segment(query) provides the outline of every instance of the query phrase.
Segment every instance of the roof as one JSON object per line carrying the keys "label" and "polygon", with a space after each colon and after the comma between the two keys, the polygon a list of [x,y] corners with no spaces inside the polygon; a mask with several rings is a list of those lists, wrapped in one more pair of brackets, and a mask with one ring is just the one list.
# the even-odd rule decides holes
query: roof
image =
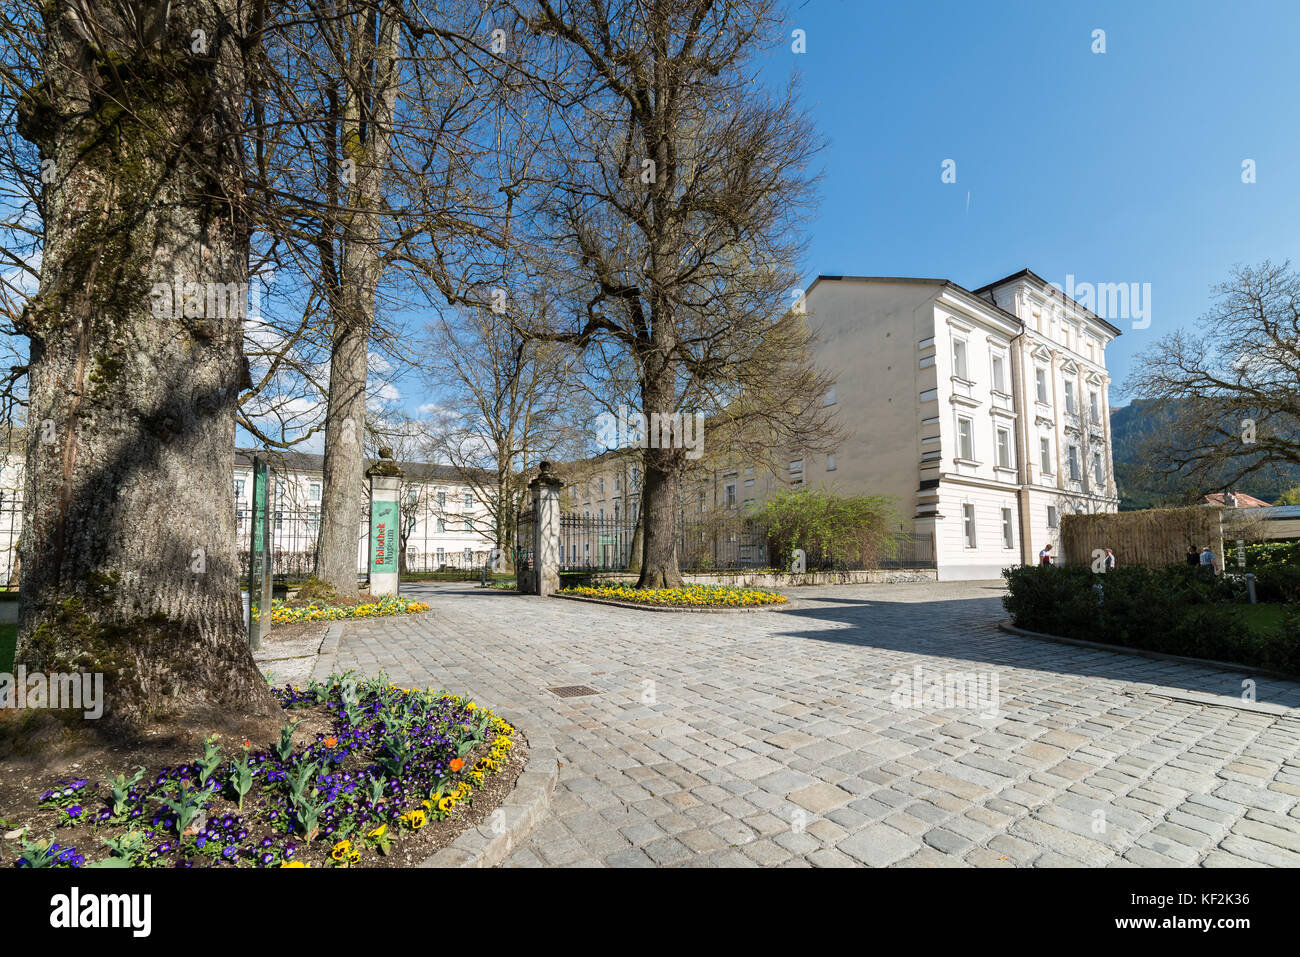
{"label": "roof", "polygon": [[982,297],[950,280],[938,278],[863,276],[831,275],[819,275],[809,287],[809,291],[820,281],[844,281],[933,285],[954,291],[961,297],[985,309],[991,310],[1023,330],[1024,324],[1020,318],[1005,310],[989,299]]}
{"label": "roof", "polygon": [[1206,504],[1219,506],[1245,508],[1256,508],[1269,507],[1270,503],[1241,492],[1233,492],[1235,504],[1225,503],[1225,496],[1223,492],[1206,494],[1203,500]]}
{"label": "roof", "polygon": [[[322,472],[324,455],[317,453],[310,453],[291,450],[261,450],[236,448],[235,461],[237,466],[251,467],[253,455],[261,455],[270,460],[272,468],[303,472]],[[415,481],[440,481],[463,483],[468,476],[483,480],[493,479],[491,473],[486,470],[472,469],[462,469],[443,463],[427,463],[402,461],[397,463],[404,472],[406,478]],[[379,460],[368,457],[363,461],[366,469]]]}
{"label": "roof", "polygon": [[1003,285],[1022,280],[1027,280],[1038,286],[1044,292],[1050,291],[1063,300],[1068,300],[1094,320],[1111,331],[1117,336],[1122,335],[1122,330],[1107,321],[1074,299],[1067,297],[1063,291],[1053,284],[1048,282],[1028,268],[1024,268],[1014,273],[974,290],[976,295],[986,292]]}

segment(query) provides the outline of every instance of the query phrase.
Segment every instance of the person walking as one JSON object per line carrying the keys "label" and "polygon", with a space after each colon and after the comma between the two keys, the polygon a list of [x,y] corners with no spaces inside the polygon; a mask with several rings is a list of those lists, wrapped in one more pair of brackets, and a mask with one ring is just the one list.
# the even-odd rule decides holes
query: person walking
{"label": "person walking", "polygon": [[1104,565],[1104,570],[1108,572],[1114,570],[1116,566],[1116,559],[1112,550],[1108,548],[1105,550]]}
{"label": "person walking", "polygon": [[1191,566],[1196,566],[1200,564],[1200,559],[1198,551],[1194,545],[1189,544],[1185,559],[1187,564]]}
{"label": "person walking", "polygon": [[1217,574],[1217,565],[1215,557],[1208,544],[1200,553],[1199,560],[1200,566],[1210,568],[1212,574]]}
{"label": "person walking", "polygon": [[1052,545],[1049,543],[1040,551],[1039,555],[1040,565],[1049,566],[1053,564],[1053,557],[1051,554]]}

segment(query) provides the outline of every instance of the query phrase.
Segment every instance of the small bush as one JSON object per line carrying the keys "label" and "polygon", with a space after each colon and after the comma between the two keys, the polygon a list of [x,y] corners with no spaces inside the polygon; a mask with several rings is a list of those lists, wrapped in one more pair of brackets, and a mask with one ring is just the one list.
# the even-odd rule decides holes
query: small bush
{"label": "small bush", "polygon": [[1253,543],[1245,546],[1247,566],[1254,570],[1267,566],[1292,565],[1300,566],[1300,540],[1293,541],[1280,541]]}
{"label": "small bush", "polygon": [[783,492],[768,499],[754,518],[766,530],[770,560],[778,567],[789,568],[795,548],[805,551],[808,570],[829,569],[856,569],[877,567],[881,559],[891,557],[896,550],[896,536],[891,530],[897,519],[889,497],[857,495],[848,496],[813,489]]}

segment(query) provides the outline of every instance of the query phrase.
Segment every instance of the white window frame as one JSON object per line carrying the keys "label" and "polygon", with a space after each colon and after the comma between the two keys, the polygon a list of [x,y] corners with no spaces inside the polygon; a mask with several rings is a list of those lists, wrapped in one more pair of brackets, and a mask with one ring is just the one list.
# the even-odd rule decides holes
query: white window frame
{"label": "white window frame", "polygon": [[1082,480],[1082,466],[1079,451],[1079,447],[1072,443],[1067,446],[1067,474],[1071,482],[1078,482]]}
{"label": "white window frame", "polygon": [[[958,458],[969,461],[975,461],[974,424],[973,420],[970,416],[957,415],[956,420],[957,450]],[[963,422],[966,428],[963,436]]]}
{"label": "white window frame", "polygon": [[1045,367],[1041,366],[1035,366],[1035,376],[1036,398],[1037,402],[1044,405],[1049,405],[1049,391],[1047,385],[1047,371]]}
{"label": "white window frame", "polygon": [[1048,528],[1054,529],[1059,527],[1059,516],[1057,507],[1050,504],[1047,508],[1047,522]]}
{"label": "white window frame", "polygon": [[970,381],[969,372],[969,344],[965,338],[953,337],[952,344],[953,375],[957,378],[964,381]]}
{"label": "white window frame", "polygon": [[969,549],[974,549],[978,547],[977,540],[975,509],[974,503],[962,503],[963,532],[965,547]]}
{"label": "white window frame", "polygon": [[[995,425],[994,429],[995,435],[995,460],[998,467],[1007,469],[1014,468],[1014,453],[1012,443],[1012,436],[1010,428],[1005,426]],[[1005,443],[1001,440],[1005,435]],[[1005,459],[1003,454],[1005,450]]]}
{"label": "white window frame", "polygon": [[993,391],[1004,395],[1008,394],[1006,378],[1006,354],[996,351],[991,354],[990,366],[991,378],[991,387]]}
{"label": "white window frame", "polygon": [[1054,475],[1053,466],[1052,442],[1050,438],[1041,436],[1040,437],[1039,447],[1040,451],[1040,469],[1043,475],[1048,476]]}
{"label": "white window frame", "polygon": [[1013,549],[1015,546],[1014,533],[1014,518],[1012,508],[1004,506],[1001,509],[1002,523],[1003,545],[1004,549]]}

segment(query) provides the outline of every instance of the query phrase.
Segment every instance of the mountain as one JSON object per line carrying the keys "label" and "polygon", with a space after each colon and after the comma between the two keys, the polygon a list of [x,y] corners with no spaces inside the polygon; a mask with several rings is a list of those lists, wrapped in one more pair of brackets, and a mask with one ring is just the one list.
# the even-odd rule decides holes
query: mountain
{"label": "mountain", "polygon": [[[1174,427],[1175,415],[1169,404],[1158,400],[1135,400],[1128,405],[1111,409],[1110,421],[1116,480],[1120,493],[1120,510],[1128,510],[1193,503],[1207,492],[1221,490],[1221,486],[1203,487],[1203,481],[1194,481],[1182,475],[1166,476],[1144,474],[1144,445],[1155,436]],[[1274,502],[1289,488],[1300,485],[1300,467],[1290,467],[1273,474],[1257,474],[1246,479],[1234,488],[1266,501]]]}

